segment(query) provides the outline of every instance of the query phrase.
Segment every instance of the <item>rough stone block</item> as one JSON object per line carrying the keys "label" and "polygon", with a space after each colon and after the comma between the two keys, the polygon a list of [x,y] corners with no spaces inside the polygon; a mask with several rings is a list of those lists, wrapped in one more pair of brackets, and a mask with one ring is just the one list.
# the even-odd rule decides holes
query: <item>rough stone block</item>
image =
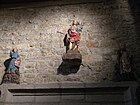
{"label": "rough stone block", "polygon": [[22,103],[27,103],[28,102],[33,103],[35,101],[35,97],[33,96],[13,96],[11,102],[9,99],[8,103],[9,102],[15,103],[13,102],[19,103],[17,102]]}
{"label": "rough stone block", "polygon": [[[76,95],[72,94],[74,95],[62,95],[61,97],[61,101],[64,102],[70,103],[71,102],[81,102],[81,103],[85,101],[84,97],[85,99],[84,95]],[[70,92],[70,94],[71,94],[71,93]]]}
{"label": "rough stone block", "polygon": [[[112,102],[116,102],[123,103],[124,100],[123,99],[124,96],[122,95],[86,95],[86,102],[91,102],[95,103],[100,102],[109,102],[107,103]],[[110,92],[110,94],[111,94],[111,93]]]}
{"label": "rough stone block", "polygon": [[84,83],[60,83],[60,88],[84,88]]}
{"label": "rough stone block", "polygon": [[102,105],[99,103],[89,103],[81,102],[83,103],[79,102],[70,102],[68,103],[60,103],[60,105]]}
{"label": "rough stone block", "polygon": [[55,88],[59,89],[60,88],[60,84],[58,83],[47,83],[45,84],[37,84],[35,85],[35,89],[43,89],[46,88],[44,89],[49,88]]}
{"label": "rough stone block", "polygon": [[[57,103],[55,102],[60,102],[60,96],[59,95],[57,96],[53,95],[55,96],[49,95],[51,96],[35,96],[35,102],[45,103],[46,101],[46,103],[48,102]],[[42,95],[43,95],[43,94],[42,93]]]}

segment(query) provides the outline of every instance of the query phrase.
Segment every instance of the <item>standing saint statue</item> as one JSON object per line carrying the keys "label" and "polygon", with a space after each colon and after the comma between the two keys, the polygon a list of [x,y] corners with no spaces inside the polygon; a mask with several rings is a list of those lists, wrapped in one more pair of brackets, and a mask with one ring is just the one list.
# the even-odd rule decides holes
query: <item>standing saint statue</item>
{"label": "standing saint statue", "polygon": [[19,75],[19,69],[21,61],[20,57],[18,53],[18,49],[17,48],[13,48],[10,52],[10,59],[9,59],[4,62],[5,66],[6,67],[5,72],[2,83],[19,83],[19,77],[20,73]]}

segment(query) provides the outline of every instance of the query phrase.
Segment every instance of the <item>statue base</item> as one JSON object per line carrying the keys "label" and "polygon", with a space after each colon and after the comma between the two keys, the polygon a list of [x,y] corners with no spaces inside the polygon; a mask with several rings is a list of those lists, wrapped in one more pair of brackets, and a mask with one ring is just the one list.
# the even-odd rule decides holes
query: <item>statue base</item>
{"label": "statue base", "polygon": [[78,50],[68,50],[67,53],[64,54],[62,58],[64,60],[77,60],[82,61],[82,56]]}
{"label": "statue base", "polygon": [[58,69],[58,74],[68,75],[69,74],[73,73],[77,73],[80,67],[82,60],[82,56],[78,50],[68,50],[67,53],[65,53],[62,57],[63,62],[61,64]]}
{"label": "statue base", "polygon": [[16,73],[5,73],[3,77],[2,83],[14,83],[19,84],[20,82],[19,77],[20,75]]}

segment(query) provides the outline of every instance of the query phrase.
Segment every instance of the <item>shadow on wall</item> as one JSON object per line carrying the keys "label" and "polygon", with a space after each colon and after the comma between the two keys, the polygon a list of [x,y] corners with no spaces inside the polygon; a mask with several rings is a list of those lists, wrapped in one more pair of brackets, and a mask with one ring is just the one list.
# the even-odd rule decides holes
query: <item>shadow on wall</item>
{"label": "shadow on wall", "polygon": [[5,60],[4,64],[5,68],[5,72],[6,72],[9,66],[10,62],[12,59],[10,58],[6,60]]}
{"label": "shadow on wall", "polygon": [[[6,72],[7,71],[11,60],[13,59],[10,58],[4,61],[5,71]],[[5,74],[4,75],[1,83],[2,85],[3,81]]]}
{"label": "shadow on wall", "polygon": [[80,67],[82,61],[78,59],[66,59],[68,60],[63,60],[63,61],[57,70],[57,74],[68,75],[68,74],[77,73]]}

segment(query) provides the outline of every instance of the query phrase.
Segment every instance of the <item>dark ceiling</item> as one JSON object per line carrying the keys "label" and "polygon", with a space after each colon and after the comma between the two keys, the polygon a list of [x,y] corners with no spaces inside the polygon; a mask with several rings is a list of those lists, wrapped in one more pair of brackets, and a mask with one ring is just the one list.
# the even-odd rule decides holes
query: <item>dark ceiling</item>
{"label": "dark ceiling", "polygon": [[[0,0],[0,4],[9,4],[22,3],[26,3],[37,2],[50,1],[60,1],[58,0]],[[140,3],[140,0],[128,0],[131,1]],[[59,0],[61,1],[63,0]],[[64,0],[64,1],[65,1],[66,0]],[[93,0],[93,1],[94,1],[95,0]]]}
{"label": "dark ceiling", "polygon": [[37,2],[48,1],[50,0],[0,0],[0,3],[3,4],[11,4],[20,3],[24,3]]}
{"label": "dark ceiling", "polygon": [[[57,2],[58,3],[63,1],[67,2],[65,1],[72,1],[70,0],[0,0],[0,8],[1,8],[5,7],[3,8],[9,7],[7,8],[12,7],[25,6],[29,4],[32,5],[32,4],[36,4],[40,3],[45,4],[43,3],[47,4],[47,2],[45,1],[54,2],[52,3]],[[130,5],[134,6],[135,3],[135,6],[140,5],[140,0],[128,0],[130,4]],[[71,0],[74,1],[87,1],[85,0]],[[94,0],[96,1],[98,0]],[[106,1],[108,0],[104,0]]]}
{"label": "dark ceiling", "polygon": [[[43,3],[44,5],[44,2],[49,1],[53,2],[58,1],[60,0],[0,0],[0,8],[5,8],[18,7],[26,7],[28,5],[36,4]],[[45,4],[46,4],[46,3],[45,2]]]}

